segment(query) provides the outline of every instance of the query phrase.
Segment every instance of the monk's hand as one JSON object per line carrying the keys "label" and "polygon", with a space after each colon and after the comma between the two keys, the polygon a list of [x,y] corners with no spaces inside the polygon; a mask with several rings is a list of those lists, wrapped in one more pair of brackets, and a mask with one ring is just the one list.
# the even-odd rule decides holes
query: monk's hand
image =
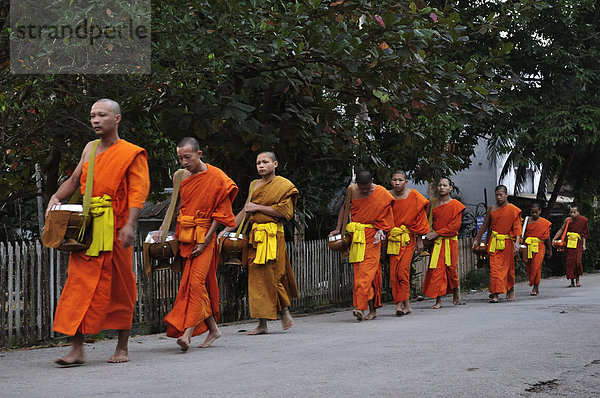
{"label": "monk's hand", "polygon": [[552,250],[548,250],[547,252],[546,250],[546,257],[548,258],[552,258]]}
{"label": "monk's hand", "polygon": [[53,195],[52,196],[49,201],[45,214],[46,218],[47,217],[50,210],[51,210],[53,206],[62,204],[61,203],[60,200]]}
{"label": "monk's hand", "polygon": [[385,233],[383,230],[379,230],[375,233],[374,237],[374,241],[373,243],[374,245],[379,243],[380,241],[385,239]]}
{"label": "monk's hand", "polygon": [[256,204],[252,202],[250,202],[245,205],[244,209],[246,212],[247,213],[251,213],[258,212],[259,210],[259,205]]}
{"label": "monk's hand", "polygon": [[135,230],[134,226],[128,223],[127,223],[119,230],[118,235],[118,239],[121,243],[122,248],[126,248],[132,245],[134,237]]}
{"label": "monk's hand", "polygon": [[584,244],[582,244],[582,250],[585,251],[586,249],[586,245]]}
{"label": "monk's hand", "polygon": [[339,229],[337,229],[332,231],[331,231],[328,236],[332,236],[336,235],[340,233]]}
{"label": "monk's hand", "polygon": [[190,257],[195,257],[201,254],[202,254],[208,243],[209,242],[204,242],[206,243],[202,243],[196,244],[196,245],[192,252],[191,251]]}
{"label": "monk's hand", "polygon": [[480,245],[480,244],[479,240],[474,240],[473,242],[472,249],[474,249]]}
{"label": "monk's hand", "polygon": [[159,231],[155,231],[152,235],[152,238],[154,242],[159,243],[161,242],[161,237],[162,231],[158,230]]}

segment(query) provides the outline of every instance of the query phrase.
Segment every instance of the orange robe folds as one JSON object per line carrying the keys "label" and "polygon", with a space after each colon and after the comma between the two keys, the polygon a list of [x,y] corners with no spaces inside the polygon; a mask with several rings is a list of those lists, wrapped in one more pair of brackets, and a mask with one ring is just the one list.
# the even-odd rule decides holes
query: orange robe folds
{"label": "orange robe folds", "polygon": [[257,318],[273,320],[277,319],[277,314],[290,305],[290,298],[298,298],[298,290],[285,245],[285,236],[283,230],[283,220],[289,221],[292,217],[299,192],[291,182],[283,177],[277,176],[272,180],[265,183],[259,187],[252,193],[251,202],[265,206],[269,206],[278,211],[284,218],[273,217],[260,212],[252,213],[249,219],[251,223],[255,225],[273,223],[277,224],[276,241],[276,258],[261,264],[255,264],[258,243],[255,237],[257,230],[252,228],[249,236],[250,244],[248,251],[248,289],[250,313],[251,318]]}
{"label": "orange robe folds", "polygon": [[181,241],[181,230],[189,227],[181,222],[177,224],[176,233],[180,241],[179,246],[180,254],[184,259],[184,264],[181,282],[173,308],[164,318],[164,322],[168,324],[167,336],[176,338],[181,336],[187,328],[194,327],[193,336],[201,334],[208,330],[205,320],[213,315],[217,322],[219,318],[219,291],[216,273],[219,254],[216,236],[213,235],[209,243],[201,254],[192,258],[190,255],[197,243],[201,243],[213,220],[217,220],[220,224],[230,227],[235,227],[235,217],[232,210],[232,203],[237,194],[238,189],[234,182],[221,170],[206,163],[207,170],[189,177],[182,181],[180,188],[181,205],[178,220],[187,215],[196,222],[190,222],[194,240],[186,243]]}
{"label": "orange robe folds", "polygon": [[[465,209],[464,205],[455,199],[445,204],[438,206],[433,209],[433,220],[432,229],[440,235],[440,250],[437,264],[430,264],[427,270],[422,292],[429,297],[436,298],[452,292],[452,290],[459,287],[459,279],[457,270],[458,260],[458,241],[454,239],[447,239],[448,244],[444,238],[456,238],[461,225],[463,213]],[[448,265],[446,261],[446,249],[448,246],[450,250],[450,264]],[[434,261],[433,256],[430,261]]]}
{"label": "orange robe folds", "polygon": [[[583,273],[582,260],[582,252],[583,244],[582,239],[578,239],[576,248],[565,248],[566,256],[566,275],[567,279],[576,279]],[[588,219],[580,215],[575,221],[571,217],[571,221],[567,229],[567,233],[572,232],[579,234],[583,238],[590,239],[590,234],[588,226]]]}
{"label": "orange robe folds", "polygon": [[[504,240],[504,249],[496,247],[493,253],[492,252],[494,241],[493,237],[489,239],[488,248],[490,267],[490,282],[489,289],[490,293],[504,294],[514,286],[515,278],[514,253],[514,246],[513,239],[522,234],[521,215],[521,210],[512,204],[508,204],[495,210],[491,214],[491,228],[492,234],[508,235],[511,237]],[[502,245],[498,241],[503,239],[500,238],[496,240],[496,246]]]}
{"label": "orange robe folds", "polygon": [[360,310],[369,310],[368,303],[372,299],[375,308],[381,307],[381,298],[382,284],[380,260],[381,242],[374,244],[374,236],[377,230],[390,231],[394,225],[394,216],[392,210],[394,198],[386,189],[378,185],[368,197],[352,200],[350,209],[351,221],[363,224],[371,224],[374,228],[365,228],[365,252],[363,261],[353,263],[354,273],[353,306]]}
{"label": "orange robe folds", "polygon": [[526,258],[526,268],[530,286],[539,285],[541,280],[541,270],[543,261],[545,254],[545,242],[549,237],[551,222],[544,218],[540,217],[537,221],[533,222],[530,220],[526,226],[525,237],[525,241],[528,238],[537,238],[543,242],[537,242],[538,249],[537,253],[532,253],[532,259]]}
{"label": "orange robe folds", "polygon": [[401,246],[398,255],[389,255],[390,269],[390,282],[395,303],[408,300],[410,296],[410,273],[412,260],[416,242],[415,235],[422,235],[429,232],[429,226],[426,212],[429,204],[428,200],[416,190],[412,189],[406,199],[395,199],[393,205],[394,227],[406,226],[410,231],[410,242],[405,246]]}
{"label": "orange robe folds", "polygon": [[[130,207],[142,208],[149,191],[150,185],[146,151],[122,139],[95,157],[94,180],[92,197],[107,195],[111,196],[114,215],[114,239],[112,251],[103,251],[97,256],[87,256],[84,251],[70,253],[68,277],[57,306],[53,327],[54,331],[73,336],[78,331],[84,334],[96,334],[105,329],[114,329],[125,330],[131,328],[137,290],[133,267],[133,258],[132,247],[122,248],[118,236],[119,231],[127,222]],[[88,163],[83,164],[80,182],[82,195],[84,194]]]}

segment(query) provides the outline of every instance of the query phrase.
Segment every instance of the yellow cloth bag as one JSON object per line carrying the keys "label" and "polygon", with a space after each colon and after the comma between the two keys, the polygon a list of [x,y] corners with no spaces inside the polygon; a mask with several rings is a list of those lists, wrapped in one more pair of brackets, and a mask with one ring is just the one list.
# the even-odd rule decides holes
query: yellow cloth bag
{"label": "yellow cloth bag", "polygon": [[445,265],[449,267],[451,264],[451,259],[450,240],[458,240],[458,236],[448,237],[438,236],[434,241],[433,251],[431,256],[429,268],[435,269],[437,266],[441,250],[442,242],[445,247]]}
{"label": "yellow cloth bag", "polygon": [[505,248],[505,240],[510,239],[511,239],[511,236],[509,235],[500,234],[495,231],[492,231],[489,250],[490,253],[494,253],[498,250],[504,250]]}
{"label": "yellow cloth bag", "polygon": [[404,224],[399,227],[394,227],[390,232],[388,238],[387,254],[398,255],[401,247],[407,246],[410,242],[410,231]]}
{"label": "yellow cloth bag", "polygon": [[254,261],[255,264],[264,264],[269,261],[275,260],[277,256],[277,232],[283,232],[283,224],[279,223],[269,222],[271,223],[253,224],[252,230],[254,230],[254,242],[256,242],[256,255]]}
{"label": "yellow cloth bag", "polygon": [[364,258],[366,246],[366,241],[365,228],[373,228],[373,224],[363,224],[355,222],[352,222],[346,225],[346,231],[352,234],[352,242],[349,255],[349,263],[355,263],[364,261]]}
{"label": "yellow cloth bag", "polygon": [[581,235],[577,233],[573,232],[567,232],[567,248],[577,248],[579,239],[581,239]]}
{"label": "yellow cloth bag", "polygon": [[528,237],[525,239],[525,243],[527,247],[527,258],[530,259],[533,257],[533,253],[538,253],[539,251],[539,243],[544,241],[536,237]]}
{"label": "yellow cloth bag", "polygon": [[86,255],[91,256],[98,256],[101,251],[113,251],[114,233],[114,215],[112,205],[112,200],[110,196],[105,194],[101,197],[92,197],[90,204],[90,214],[92,218],[92,242],[90,246],[86,251]]}

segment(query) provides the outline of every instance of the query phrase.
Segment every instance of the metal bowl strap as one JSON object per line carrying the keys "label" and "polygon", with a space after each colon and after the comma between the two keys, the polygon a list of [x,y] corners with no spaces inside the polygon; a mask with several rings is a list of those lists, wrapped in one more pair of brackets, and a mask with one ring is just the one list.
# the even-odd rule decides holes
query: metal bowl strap
{"label": "metal bowl strap", "polygon": [[166,228],[162,231],[161,238],[161,242],[166,242],[166,238],[168,234],[172,221],[176,204],[178,199],[178,195],[180,186],[183,176],[184,169],[180,169],[175,172],[174,176],[173,189],[169,206],[166,213],[165,218],[166,224],[165,222]]}
{"label": "metal bowl strap", "polygon": [[[236,239],[241,234],[245,234],[247,230],[249,223],[246,223],[247,220],[249,220],[249,216],[246,214],[244,218],[240,224],[236,232]],[[251,184],[249,193],[248,198],[248,202],[250,202],[252,198],[252,196],[256,182],[256,180],[253,180]]]}
{"label": "metal bowl strap", "polygon": [[86,223],[87,218],[89,215],[93,186],[94,171],[95,165],[95,160],[96,150],[100,142],[100,138],[94,141],[92,146],[88,161],[88,167],[86,179],[86,184],[85,193],[83,199],[82,225],[79,233],[78,240],[82,241],[85,233]]}

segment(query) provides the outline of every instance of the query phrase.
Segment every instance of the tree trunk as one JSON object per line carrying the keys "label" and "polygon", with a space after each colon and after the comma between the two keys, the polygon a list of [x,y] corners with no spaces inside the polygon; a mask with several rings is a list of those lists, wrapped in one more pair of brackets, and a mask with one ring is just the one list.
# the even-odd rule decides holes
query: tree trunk
{"label": "tree trunk", "polygon": [[556,202],[559,192],[563,185],[567,174],[570,168],[572,162],[575,156],[576,148],[572,148],[568,157],[566,161],[563,165],[561,170],[558,176],[550,199],[547,206],[543,211],[542,216],[547,217]]}
{"label": "tree trunk", "polygon": [[546,192],[547,184],[546,186],[547,174],[548,174],[546,165],[542,165],[542,169],[540,174],[540,178],[537,189],[536,196],[537,200],[541,202],[543,206],[546,202]]}

